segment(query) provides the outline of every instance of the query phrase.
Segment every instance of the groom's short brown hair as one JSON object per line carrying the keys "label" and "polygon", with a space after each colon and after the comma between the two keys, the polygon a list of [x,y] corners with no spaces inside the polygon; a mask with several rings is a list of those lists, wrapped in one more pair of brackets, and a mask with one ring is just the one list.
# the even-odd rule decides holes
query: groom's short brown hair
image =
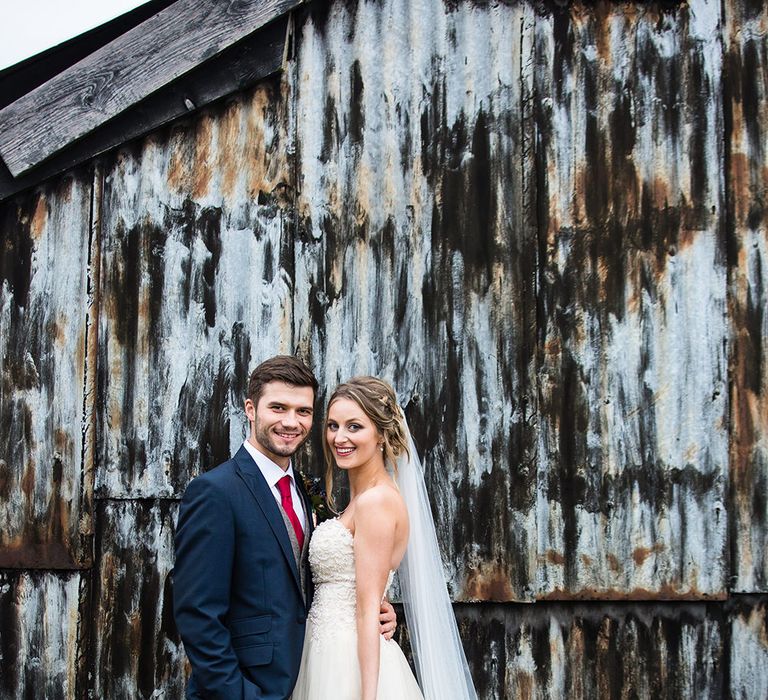
{"label": "groom's short brown hair", "polygon": [[314,375],[304,362],[293,356],[281,355],[270,358],[258,365],[252,372],[249,379],[247,397],[257,406],[262,393],[264,385],[270,382],[277,381],[298,387],[311,386],[316,396],[318,388],[318,383]]}

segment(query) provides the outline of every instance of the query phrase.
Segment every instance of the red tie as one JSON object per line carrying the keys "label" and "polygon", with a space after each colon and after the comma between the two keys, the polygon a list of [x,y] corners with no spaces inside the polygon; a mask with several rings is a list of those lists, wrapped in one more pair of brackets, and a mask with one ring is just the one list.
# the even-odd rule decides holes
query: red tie
{"label": "red tie", "polygon": [[291,475],[286,475],[277,482],[278,489],[281,495],[281,504],[293,527],[298,543],[299,551],[303,550],[304,534],[302,527],[294,509],[291,493]]}

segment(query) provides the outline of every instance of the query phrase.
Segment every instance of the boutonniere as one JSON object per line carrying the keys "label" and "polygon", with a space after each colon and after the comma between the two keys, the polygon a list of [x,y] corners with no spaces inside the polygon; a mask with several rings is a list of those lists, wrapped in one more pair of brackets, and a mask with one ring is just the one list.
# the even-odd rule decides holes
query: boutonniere
{"label": "boutonniere", "polygon": [[331,510],[327,503],[326,492],[324,487],[322,478],[317,476],[310,476],[299,470],[299,474],[306,492],[309,496],[312,508],[312,515],[314,527],[326,520],[333,518],[334,514]]}

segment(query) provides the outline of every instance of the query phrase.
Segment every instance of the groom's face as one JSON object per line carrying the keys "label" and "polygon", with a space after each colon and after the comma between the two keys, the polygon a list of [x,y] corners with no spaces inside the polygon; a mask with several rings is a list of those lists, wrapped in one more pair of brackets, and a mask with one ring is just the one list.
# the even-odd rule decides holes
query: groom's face
{"label": "groom's face", "polygon": [[287,468],[291,456],[307,439],[311,431],[313,416],[314,392],[312,387],[298,387],[276,381],[265,384],[256,406],[249,398],[245,403],[246,414],[251,424],[250,442],[264,454],[281,467]]}

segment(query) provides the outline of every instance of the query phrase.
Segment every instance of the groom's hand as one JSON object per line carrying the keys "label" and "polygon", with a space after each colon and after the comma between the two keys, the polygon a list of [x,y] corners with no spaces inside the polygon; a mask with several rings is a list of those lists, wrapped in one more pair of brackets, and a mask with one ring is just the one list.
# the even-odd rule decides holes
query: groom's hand
{"label": "groom's hand", "polygon": [[392,605],[385,599],[380,606],[380,631],[384,638],[388,640],[393,637],[397,624],[396,614]]}

